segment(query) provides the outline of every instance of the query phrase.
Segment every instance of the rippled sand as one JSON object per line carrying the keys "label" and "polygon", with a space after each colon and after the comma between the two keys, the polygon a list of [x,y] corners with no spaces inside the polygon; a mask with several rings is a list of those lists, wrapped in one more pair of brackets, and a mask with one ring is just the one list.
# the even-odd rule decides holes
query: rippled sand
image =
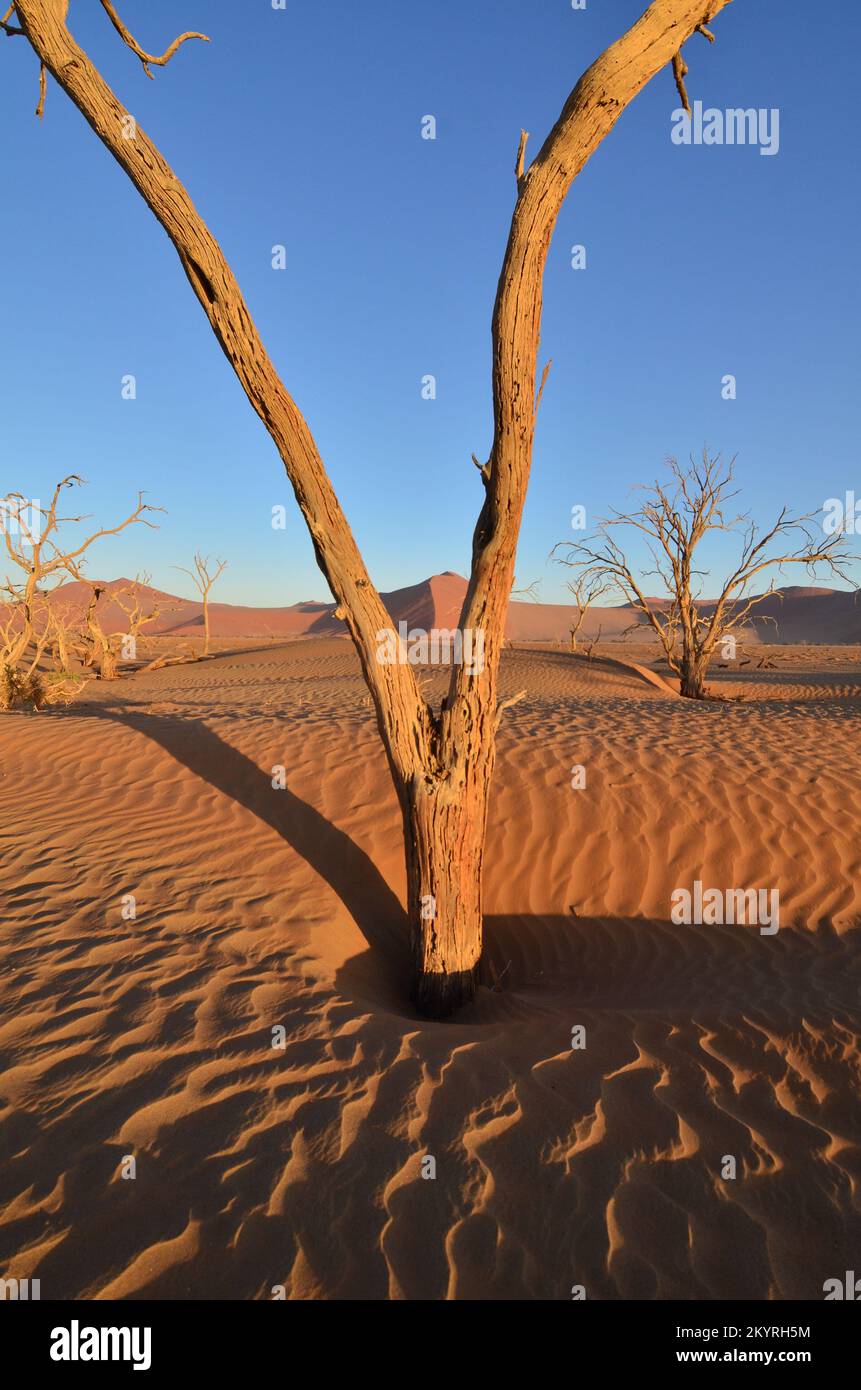
{"label": "rippled sand", "polygon": [[[715,672],[717,688],[744,701],[693,705],[635,670],[546,649],[505,652],[501,693],[529,690],[504,721],[487,839],[487,988],[456,1022],[427,1024],[409,1006],[403,914],[404,877],[399,812],[355,658],[344,640],[324,639],[237,653],[93,688],[78,709],[0,719],[0,1275],[41,1278],[43,1297],[269,1298],[278,1284],[293,1298],[569,1298],[576,1283],[592,1298],[821,1298],[823,1281],[856,1267],[861,1247],[858,928],[861,923],[861,665],[841,651],[775,649],[775,668]],[[720,887],[779,887],[782,930],[768,938],[753,927],[672,926],[669,894],[695,880]],[[572,765],[586,767],[586,789],[571,789]],[[270,785],[277,764],[286,767],[287,790]],[[571,1050],[574,1026],[585,1027],[586,1048]],[[736,1158],[736,1179],[720,1176],[725,1155]],[[436,1158],[436,1179],[422,1178],[424,1156]],[[127,1155],[136,1157],[136,1179],[121,1177]]]}

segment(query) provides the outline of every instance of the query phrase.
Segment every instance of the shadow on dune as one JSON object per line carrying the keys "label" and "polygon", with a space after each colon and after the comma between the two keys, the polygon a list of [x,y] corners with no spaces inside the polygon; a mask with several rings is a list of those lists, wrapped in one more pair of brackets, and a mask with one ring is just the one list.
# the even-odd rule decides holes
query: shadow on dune
{"label": "shadow on dune", "polygon": [[405,909],[366,853],[343,831],[287,787],[274,791],[270,775],[201,721],[184,718],[180,720],[115,706],[108,709],[91,709],[88,715],[119,722],[154,741],[182,765],[275,830],[337,894],[364,936],[372,952],[384,958],[388,972],[400,974],[409,968],[409,933]]}
{"label": "shadow on dune", "polygon": [[[841,935],[823,927],[816,933],[785,928],[773,937],[761,937],[756,927],[676,925],[659,919],[502,914],[485,916],[481,983],[476,1002],[449,1021],[454,1026],[494,1024],[517,1015],[527,1018],[535,1012],[585,1010],[623,1014],[648,1012],[681,1019],[725,1017],[756,1018],[793,1029],[840,1019],[857,1026],[861,1010],[861,930]],[[337,987],[350,999],[407,1016],[407,997],[393,997],[389,981],[382,976],[372,950],[348,959],[336,976]]]}
{"label": "shadow on dune", "polygon": [[816,933],[784,927],[775,936],[761,936],[755,926],[687,926],[650,918],[591,918],[510,914],[485,918],[486,975],[499,980],[503,990],[563,995],[566,1005],[597,1009],[654,1010],[667,1014],[768,1011],[779,1013],[783,1021],[799,1027],[805,1017],[825,1012],[830,1019],[835,1008],[857,1020],[861,993],[861,931],[841,935],[823,927]]}

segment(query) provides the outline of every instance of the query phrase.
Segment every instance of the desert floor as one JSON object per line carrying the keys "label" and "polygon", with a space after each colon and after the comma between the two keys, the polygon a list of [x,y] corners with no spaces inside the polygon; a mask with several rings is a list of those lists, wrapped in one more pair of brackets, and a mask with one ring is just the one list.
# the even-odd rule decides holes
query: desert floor
{"label": "desert floor", "polygon": [[[293,1298],[569,1299],[576,1283],[593,1299],[823,1298],[822,1282],[861,1265],[858,930],[861,925],[861,655],[857,648],[757,648],[751,665],[716,672],[715,687],[741,699],[695,705],[630,670],[548,649],[509,649],[503,658],[502,693],[529,692],[504,718],[487,841],[487,988],[455,1023],[425,1023],[408,1005],[400,817],[356,659],[345,640],[321,639],[240,651],[90,689],[74,709],[0,718],[0,1275],[41,1278],[43,1298],[269,1298],[278,1284]],[[718,888],[779,887],[781,931],[762,937],[756,927],[671,926],[670,893],[697,880]],[[571,789],[572,765],[586,767],[586,789]],[[738,1160],[735,1180],[720,1176],[725,1155]],[[586,1048],[571,1050],[574,1026],[585,1026]],[[436,1178],[421,1177],[423,1156],[436,1158]],[[276,765],[285,766],[287,789],[271,787]],[[136,1178],[122,1177],[124,1157],[135,1156]]]}

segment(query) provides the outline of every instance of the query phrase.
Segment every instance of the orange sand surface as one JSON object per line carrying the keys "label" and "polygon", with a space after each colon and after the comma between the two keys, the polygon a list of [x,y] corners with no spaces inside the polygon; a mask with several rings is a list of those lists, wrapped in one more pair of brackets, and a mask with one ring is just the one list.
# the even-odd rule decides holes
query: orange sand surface
{"label": "orange sand surface", "polygon": [[[79,707],[0,720],[0,1274],[42,1279],[42,1298],[269,1298],[278,1284],[293,1298],[568,1299],[575,1283],[591,1298],[822,1298],[823,1280],[857,1268],[861,1248],[858,929],[861,924],[861,664],[857,648],[770,648],[772,664],[714,671],[724,703],[683,702],[654,672],[655,650],[624,652],[635,667],[533,646],[503,653],[501,695],[528,690],[502,721],[485,865],[486,981],[473,1005],[450,1023],[426,1023],[409,1006],[400,816],[354,652],[342,638],[324,637],[216,655],[212,660],[89,686]],[[779,887],[782,930],[771,937],[750,926],[672,926],[669,895],[696,880],[723,888]],[[442,695],[444,674],[427,671],[427,694]],[[586,789],[571,789],[573,765],[586,768]],[[737,1158],[737,1178],[721,1178],[723,1156]],[[574,1026],[585,1026],[586,1048],[571,1050]],[[272,789],[275,766],[285,766],[287,790]],[[136,1179],[121,1177],[125,1156],[136,1157]],[[422,1178],[424,1156],[436,1158],[436,1178]]]}

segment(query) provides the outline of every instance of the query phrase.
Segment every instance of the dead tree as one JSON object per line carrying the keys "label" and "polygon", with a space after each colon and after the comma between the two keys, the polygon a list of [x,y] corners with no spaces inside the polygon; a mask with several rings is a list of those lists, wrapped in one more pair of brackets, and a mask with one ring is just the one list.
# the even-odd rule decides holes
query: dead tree
{"label": "dead tree", "polygon": [[[438,712],[421,696],[411,664],[377,660],[381,634],[390,631],[392,621],[367,571],[307,423],[279,377],[260,338],[230,266],[180,180],[139,125],[129,139],[130,115],[70,33],[58,0],[16,0],[17,23],[42,64],[72,100],[133,183],[173,243],[192,288],[249,399],[278,448],[313,541],[316,557],[352,638],[372,700],[402,812],[406,851],[408,915],[412,933],[418,1007],[427,1014],[445,1015],[474,993],[482,944],[482,871],[488,798],[499,718],[497,675],[518,536],[530,470],[540,388],[536,389],[544,268],[557,217],[571,184],[626,108],[655,75],[670,67],[685,42],[721,11],[730,0],[659,0],[581,76],[536,158],[526,166],[526,131],[521,134],[515,167],[516,200],[493,312],[492,331],[493,440],[486,463],[478,463],[484,498],[473,539],[471,574],[460,619],[460,633],[482,634],[485,654],[480,675],[465,663],[453,665],[448,691]],[[120,35],[142,62],[151,61],[121,26]]]}
{"label": "dead tree", "polygon": [[39,708],[45,701],[46,692],[40,669],[52,638],[48,608],[43,594],[37,593],[31,594],[29,602],[25,604],[16,586],[7,583],[3,587],[4,598],[0,606],[0,710],[9,710],[19,706],[23,708]]}
{"label": "dead tree", "polygon": [[[68,677],[70,651],[74,645],[72,623],[58,590],[69,578],[88,582],[82,570],[89,550],[96,541],[117,534],[136,523],[153,526],[147,514],[156,510],[139,497],[136,509],[116,526],[97,530],[79,542],[61,543],[61,527],[83,523],[87,517],[61,517],[58,510],[64,491],[83,484],[78,475],[69,475],[56,485],[47,508],[28,500],[18,492],[3,500],[1,529],[7,557],[13,567],[0,588],[5,597],[0,628],[0,665],[4,674],[4,688],[12,703],[39,704],[43,685],[36,676],[47,649],[55,649],[60,667],[58,674]],[[93,600],[87,612],[88,619],[96,604]]]}
{"label": "dead tree", "polygon": [[214,573],[210,568],[211,564],[209,557],[203,556],[199,551],[193,557],[194,571],[177,566],[173,567],[190,577],[201,595],[203,608],[204,634],[204,654],[209,655],[210,645],[209,595],[214,585],[227,566],[227,561],[216,560]]}
{"label": "dead tree", "polygon": [[[108,589],[103,585],[79,576],[92,592],[86,609],[84,628],[78,638],[77,651],[85,668],[96,670],[101,680],[115,680],[120,678],[120,660],[130,641],[134,652],[141,629],[158,618],[164,609],[158,603],[146,614],[140,594],[140,587],[149,583],[149,575],[118,588]],[[103,595],[126,615],[127,622],[124,633],[105,632],[98,611],[99,601]]]}
{"label": "dead tree", "polygon": [[90,581],[85,581],[91,592],[85,615],[85,631],[82,635],[82,648],[84,664],[87,668],[96,669],[101,680],[114,680],[118,678],[118,662],[112,639],[103,629],[98,614],[98,603],[101,596],[105,591],[103,585]]}
{"label": "dead tree", "polygon": [[[598,523],[595,535],[582,542],[564,542],[565,562],[579,569],[580,582],[601,583],[616,591],[642,615],[658,637],[671,670],[679,677],[681,694],[694,699],[706,698],[705,679],[717,645],[746,623],[754,609],[777,591],[774,580],[760,593],[751,593],[752,581],[766,570],[781,573],[787,565],[802,565],[813,574],[819,566],[844,579],[849,553],[841,533],[826,537],[821,526],[813,526],[818,513],[795,516],[785,506],[770,529],[762,530],[745,514],[734,515],[727,509],[739,492],[732,488],[735,460],[726,463],[704,450],[700,461],[691,456],[687,467],[668,459],[671,481],[641,490],[645,496],[639,508],[628,513],[615,512]],[[699,545],[714,532],[737,532],[742,540],[739,559],[714,600],[703,600],[700,592],[704,574],[695,567]],[[656,567],[642,574],[636,570],[612,532],[618,527],[644,537]],[[646,574],[658,577],[666,597],[648,598],[644,591]]]}
{"label": "dead tree", "polygon": [[122,610],[126,617],[126,627],[123,636],[123,645],[130,660],[135,659],[138,639],[142,634],[142,629],[156,622],[163,613],[179,607],[177,603],[165,604],[157,600],[149,609],[145,610],[142,590],[148,590],[151,584],[151,574],[140,574],[133,582],[111,591],[111,599]]}
{"label": "dead tree", "polygon": [[603,627],[599,625],[597,633],[588,644],[586,648],[586,656],[587,662],[591,664],[594,658],[595,650],[600,642]]}
{"label": "dead tree", "polygon": [[577,649],[578,635],[589,610],[597,601],[609,591],[610,585],[596,576],[580,576],[575,580],[567,583],[566,587],[574,599],[576,607],[576,615],[569,629],[570,649],[574,653]]}

